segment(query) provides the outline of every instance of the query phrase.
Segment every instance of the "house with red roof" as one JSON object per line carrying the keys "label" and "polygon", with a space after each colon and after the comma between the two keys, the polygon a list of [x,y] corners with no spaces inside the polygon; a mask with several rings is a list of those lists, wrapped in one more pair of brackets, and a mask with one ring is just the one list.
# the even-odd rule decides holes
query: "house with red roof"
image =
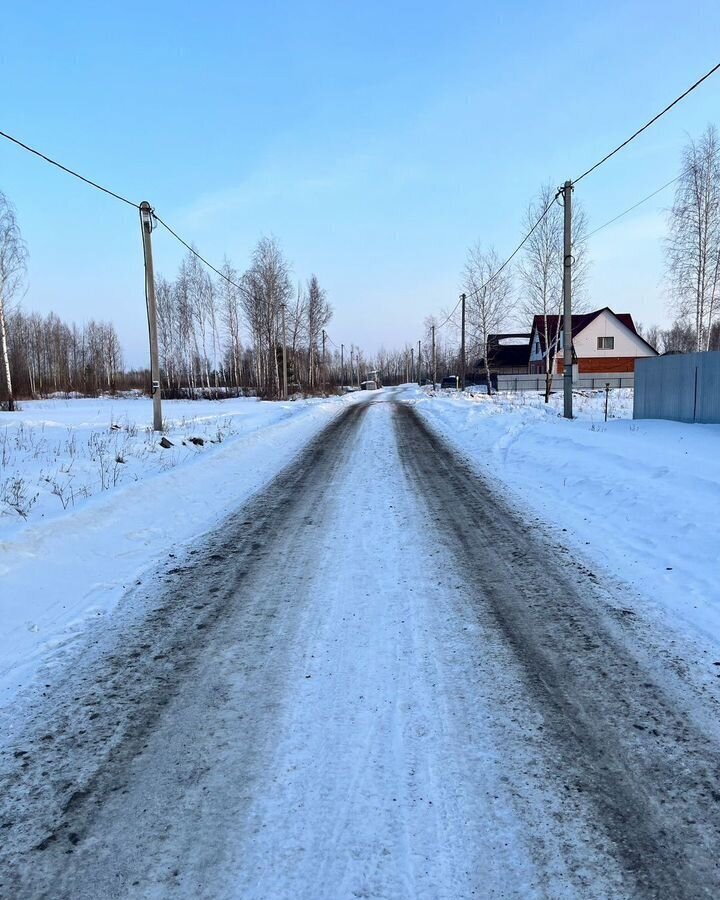
{"label": "house with red roof", "polygon": [[[589,313],[572,315],[572,338],[573,360],[579,374],[608,373],[633,373],[637,358],[657,356],[657,351],[637,333],[632,317],[629,313],[615,313],[608,307]],[[541,374],[546,372],[548,353],[551,363],[551,371],[555,374],[563,374],[563,352],[562,315],[536,315],[533,320],[530,341],[529,370],[530,374]]]}

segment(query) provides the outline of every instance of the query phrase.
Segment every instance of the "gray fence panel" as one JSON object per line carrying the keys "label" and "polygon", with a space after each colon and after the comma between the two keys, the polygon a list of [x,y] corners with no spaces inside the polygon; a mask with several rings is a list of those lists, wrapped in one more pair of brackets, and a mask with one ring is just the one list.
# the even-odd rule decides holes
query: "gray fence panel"
{"label": "gray fence panel", "polygon": [[650,418],[689,422],[720,423],[720,352],[683,354],[638,360],[636,364],[634,404],[633,416],[637,419]]}
{"label": "gray fence panel", "polygon": [[697,393],[695,407],[695,421],[701,423],[720,423],[720,352],[695,354],[700,357],[697,376]]}
{"label": "gray fence panel", "polygon": [[[600,373],[591,375],[582,374],[575,378],[573,386],[577,390],[585,390],[589,389],[604,390],[608,383],[611,389],[624,388],[632,388],[634,384],[634,373],[612,373],[604,374]],[[498,375],[498,391],[532,391],[545,392],[545,375],[526,375]],[[553,377],[553,384],[552,388],[554,392],[563,392],[563,378],[561,374]]]}

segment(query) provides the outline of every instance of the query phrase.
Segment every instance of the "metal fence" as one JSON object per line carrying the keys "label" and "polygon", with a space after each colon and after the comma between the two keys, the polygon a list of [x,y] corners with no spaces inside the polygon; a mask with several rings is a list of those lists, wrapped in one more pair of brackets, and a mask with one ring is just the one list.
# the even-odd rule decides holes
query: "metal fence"
{"label": "metal fence", "polygon": [[645,418],[665,419],[693,423],[720,423],[720,352],[708,352],[674,355],[638,360],[636,367],[636,384],[633,416],[637,419]]}
{"label": "metal fence", "polygon": [[[593,375],[583,374],[575,377],[573,381],[573,388],[578,390],[597,389],[604,389],[608,383],[611,389],[622,388],[634,388],[634,373],[610,373],[604,374],[598,373]],[[545,375],[497,375],[497,391],[545,391]],[[563,375],[555,375],[553,378],[552,391],[563,391]]]}

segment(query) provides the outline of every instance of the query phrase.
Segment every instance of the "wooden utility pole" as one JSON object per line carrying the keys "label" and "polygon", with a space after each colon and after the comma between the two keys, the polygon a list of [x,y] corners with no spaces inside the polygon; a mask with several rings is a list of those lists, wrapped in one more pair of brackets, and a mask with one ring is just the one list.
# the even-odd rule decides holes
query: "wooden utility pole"
{"label": "wooden utility pole", "polygon": [[436,361],[436,355],[435,332],[435,325],[432,325],[432,356],[433,378],[433,389],[435,389],[436,384],[437,380]]}
{"label": "wooden utility pole", "polygon": [[152,253],[151,233],[153,229],[153,211],[148,201],[143,201],[139,206],[140,213],[144,255],[145,271],[145,285],[150,347],[151,377],[151,393],[153,401],[153,431],[162,432],[161,392],[157,327],[157,316],[153,260]]}
{"label": "wooden utility pole", "polygon": [[324,393],[326,389],[326,332],[324,328],[322,331],[322,360],[321,364],[322,370],[322,388]]}
{"label": "wooden utility pole", "polygon": [[341,387],[345,387],[345,380],[344,359],[344,345],[345,344],[341,343]]}
{"label": "wooden utility pole", "polygon": [[465,321],[466,299],[466,293],[461,293],[461,339],[460,362],[460,385],[462,391],[465,387],[466,368],[465,347]]}
{"label": "wooden utility pole", "polygon": [[572,263],[572,196],[573,186],[571,181],[566,181],[562,190],[564,202],[564,248],[563,271],[563,293],[564,315],[563,327],[564,395],[564,417],[569,419],[573,418],[572,379]]}
{"label": "wooden utility pole", "polygon": [[421,346],[421,342],[419,339],[418,344],[418,361],[417,382],[420,386],[422,379],[422,367]]}
{"label": "wooden utility pole", "polygon": [[286,303],[281,303],[282,321],[283,349],[283,399],[288,400],[287,357],[286,321]]}

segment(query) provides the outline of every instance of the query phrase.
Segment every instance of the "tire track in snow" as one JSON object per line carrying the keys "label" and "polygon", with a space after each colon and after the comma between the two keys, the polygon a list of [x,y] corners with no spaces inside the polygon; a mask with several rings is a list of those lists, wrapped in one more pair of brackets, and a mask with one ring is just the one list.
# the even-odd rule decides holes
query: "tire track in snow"
{"label": "tire track in snow", "polygon": [[[292,639],[303,597],[290,604],[273,561],[273,547],[280,539],[289,558],[298,560],[297,578],[309,577],[304,528],[313,519],[321,527],[327,485],[352,449],[352,440],[368,407],[358,402],[339,415],[274,481],[189,554],[184,562],[158,574],[154,592],[146,598],[148,612],[128,628],[119,615],[115,630],[89,644],[78,667],[47,687],[44,699],[30,712],[28,726],[0,756],[0,897],[15,900],[150,896],[150,890],[172,894],[183,885],[183,865],[194,853],[197,870],[209,867],[203,853],[220,865],[222,854],[207,847],[193,829],[193,818],[210,793],[216,804],[216,817],[230,833],[237,827],[233,820],[251,787],[228,789],[213,776],[213,766],[227,775],[236,761],[227,740],[241,740],[245,780],[250,783],[270,739],[283,692],[287,647],[283,641]],[[187,896],[216,896],[193,885]],[[165,801],[147,802],[155,790]],[[223,719],[236,717],[231,729]]]}
{"label": "tire track in snow", "polygon": [[625,872],[629,896],[665,900],[692,900],[717,897],[720,892],[720,745],[717,730],[702,731],[621,637],[612,623],[603,618],[594,585],[588,580],[583,583],[551,555],[551,550],[527,530],[515,512],[440,437],[428,429],[408,404],[397,404],[395,424],[403,464],[435,521],[445,526],[437,531],[457,560],[459,574],[473,587],[483,616],[489,614],[522,670],[528,688],[545,717],[568,793],[586,795],[596,811],[597,828],[608,836]]}

